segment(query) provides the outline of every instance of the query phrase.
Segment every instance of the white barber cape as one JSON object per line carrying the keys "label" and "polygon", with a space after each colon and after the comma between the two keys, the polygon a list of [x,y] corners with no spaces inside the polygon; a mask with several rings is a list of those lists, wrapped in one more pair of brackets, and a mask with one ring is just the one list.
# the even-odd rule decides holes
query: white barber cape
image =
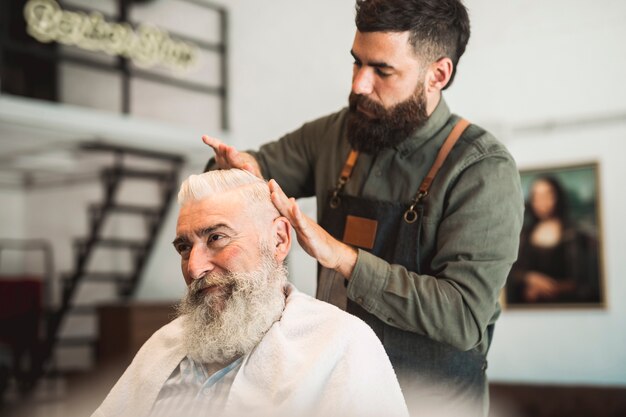
{"label": "white barber cape", "polygon": [[[394,372],[382,345],[371,329],[359,319],[335,307],[304,294],[289,285],[285,309],[279,321],[275,322],[254,350],[243,358],[242,364],[237,370],[222,415],[233,416],[245,415],[264,416],[408,416],[408,411]],[[141,348],[130,365],[92,417],[148,416],[162,386],[186,355],[181,346],[182,321],[178,318],[155,333]]]}

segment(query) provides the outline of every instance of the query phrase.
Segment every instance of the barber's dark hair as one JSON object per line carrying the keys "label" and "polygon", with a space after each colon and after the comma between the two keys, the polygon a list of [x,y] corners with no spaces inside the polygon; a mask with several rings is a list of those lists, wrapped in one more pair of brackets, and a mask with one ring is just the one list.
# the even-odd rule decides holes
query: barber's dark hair
{"label": "barber's dark hair", "polygon": [[463,54],[470,36],[470,25],[467,10],[460,0],[356,0],[356,16],[355,20],[357,28],[360,32],[401,32],[410,31],[409,40],[414,47],[417,54],[429,63],[434,62],[444,57],[450,58],[453,64],[453,70],[450,80],[444,89],[452,84],[459,59]]}

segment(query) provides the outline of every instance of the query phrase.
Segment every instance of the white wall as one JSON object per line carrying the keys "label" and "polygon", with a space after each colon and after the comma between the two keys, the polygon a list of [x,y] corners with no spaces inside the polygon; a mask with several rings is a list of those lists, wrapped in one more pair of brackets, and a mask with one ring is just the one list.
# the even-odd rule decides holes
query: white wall
{"label": "white wall", "polygon": [[298,127],[307,120],[311,120],[347,104],[353,60],[349,53],[354,35],[353,12],[354,0],[318,0],[314,1],[272,0],[237,0],[225,2],[231,11],[231,77],[233,140],[240,147],[255,147]]}
{"label": "white wall", "polygon": [[626,113],[626,84],[620,81],[626,64],[626,53],[622,43],[626,36],[626,28],[622,23],[626,17],[626,4],[619,0],[603,0],[592,2],[581,0],[552,0],[548,2],[515,0],[495,2],[486,0],[466,0],[472,20],[472,36],[467,51],[460,64],[459,77],[448,97],[456,110],[475,120],[507,125],[515,125],[564,118],[576,118],[616,112]]}
{"label": "white wall", "polygon": [[8,239],[19,238],[23,235],[24,217],[23,219],[24,200],[22,191],[19,189],[7,189],[0,192],[0,238],[4,238]]}
{"label": "white wall", "polygon": [[[5,239],[21,239],[24,235],[24,197],[21,190],[8,189],[6,190],[0,190],[0,240]],[[32,272],[36,273],[40,272],[39,270],[33,271],[25,271],[23,251],[7,250],[0,253],[0,275],[17,273],[18,274]]]}

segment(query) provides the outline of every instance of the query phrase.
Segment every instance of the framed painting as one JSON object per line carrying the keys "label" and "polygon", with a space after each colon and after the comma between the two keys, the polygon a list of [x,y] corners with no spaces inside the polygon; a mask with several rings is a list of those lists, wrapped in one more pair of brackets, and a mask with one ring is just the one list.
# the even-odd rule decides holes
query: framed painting
{"label": "framed painting", "polygon": [[506,308],[565,307],[603,308],[605,304],[601,243],[602,243],[599,210],[600,194],[598,184],[598,163],[588,163],[579,165],[526,170],[520,172],[525,202],[524,224],[521,233],[518,259],[513,266],[504,289],[504,304]]}

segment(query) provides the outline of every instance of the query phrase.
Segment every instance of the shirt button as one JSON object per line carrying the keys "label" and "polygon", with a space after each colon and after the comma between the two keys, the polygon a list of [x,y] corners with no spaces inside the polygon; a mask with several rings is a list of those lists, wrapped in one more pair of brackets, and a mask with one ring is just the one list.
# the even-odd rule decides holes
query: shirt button
{"label": "shirt button", "polygon": [[378,169],[376,172],[376,176],[381,177],[382,175],[382,170]]}
{"label": "shirt button", "polygon": [[389,317],[388,319],[387,317],[387,321],[390,323],[393,323],[394,322],[393,318]]}
{"label": "shirt button", "polygon": [[356,300],[357,303],[359,304],[363,304],[363,298],[361,297],[357,297]]}

